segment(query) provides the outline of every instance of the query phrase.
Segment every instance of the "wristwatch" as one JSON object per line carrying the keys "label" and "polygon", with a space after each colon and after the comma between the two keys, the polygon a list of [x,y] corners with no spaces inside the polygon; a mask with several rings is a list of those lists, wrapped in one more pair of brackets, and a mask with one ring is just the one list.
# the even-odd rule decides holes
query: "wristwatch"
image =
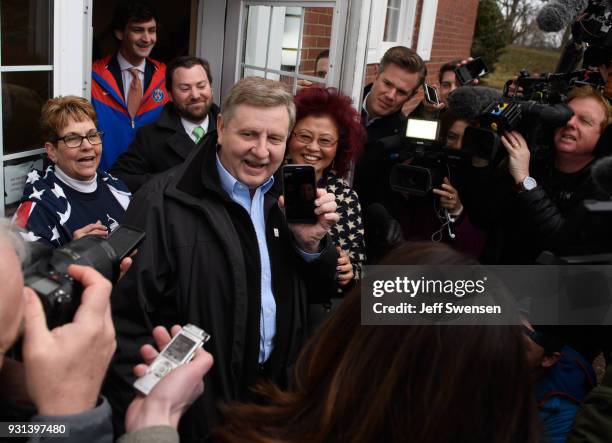
{"label": "wristwatch", "polygon": [[517,190],[520,192],[518,193],[523,192],[530,191],[536,188],[537,187],[537,183],[535,179],[529,176],[527,176],[521,180],[517,185]]}

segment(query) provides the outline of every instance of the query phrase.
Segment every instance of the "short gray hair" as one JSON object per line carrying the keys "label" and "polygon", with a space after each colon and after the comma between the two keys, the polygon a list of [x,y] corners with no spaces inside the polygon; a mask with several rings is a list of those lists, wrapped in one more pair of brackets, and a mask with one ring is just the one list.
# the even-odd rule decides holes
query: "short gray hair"
{"label": "short gray hair", "polygon": [[240,105],[247,105],[265,108],[279,106],[286,106],[289,117],[289,131],[294,127],[296,116],[296,110],[292,95],[284,84],[280,82],[259,77],[246,77],[235,83],[224,100],[222,106],[221,114],[226,124],[231,120],[236,109]]}
{"label": "short gray hair", "polygon": [[20,229],[12,223],[10,219],[4,218],[0,218],[0,237],[6,238],[18,257],[22,265],[28,261],[30,254],[30,249],[28,244],[22,237],[20,233]]}

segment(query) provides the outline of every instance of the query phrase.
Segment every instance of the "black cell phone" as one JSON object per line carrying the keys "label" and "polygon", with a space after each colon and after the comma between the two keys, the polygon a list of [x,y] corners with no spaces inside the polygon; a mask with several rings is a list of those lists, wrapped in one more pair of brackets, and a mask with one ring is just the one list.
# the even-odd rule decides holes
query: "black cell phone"
{"label": "black cell phone", "polygon": [[430,103],[437,105],[441,104],[440,103],[438,92],[436,88],[426,83],[425,82],[423,86],[425,94],[425,99]]}
{"label": "black cell phone", "polygon": [[481,77],[488,73],[488,69],[484,61],[480,56],[470,62],[455,69],[455,74],[461,85],[465,85],[476,79]]}
{"label": "black cell phone", "polygon": [[316,190],[315,170],[313,166],[309,165],[285,165],[283,168],[283,191],[285,202],[285,214],[286,218],[289,223],[294,223],[315,224],[317,220],[317,216],[314,212],[315,208]]}
{"label": "black cell phone", "polygon": [[136,248],[142,241],[145,237],[145,231],[126,225],[121,225],[111,233],[108,238],[108,242],[115,252],[118,259],[121,260],[133,253]]}

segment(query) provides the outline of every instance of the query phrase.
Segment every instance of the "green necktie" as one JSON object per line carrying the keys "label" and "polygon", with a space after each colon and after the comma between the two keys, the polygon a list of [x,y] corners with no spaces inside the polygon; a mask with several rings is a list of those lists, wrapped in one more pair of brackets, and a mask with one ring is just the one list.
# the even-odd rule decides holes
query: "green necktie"
{"label": "green necktie", "polygon": [[192,134],[195,138],[196,145],[200,140],[201,140],[204,135],[205,132],[203,128],[199,126],[197,126],[193,129]]}

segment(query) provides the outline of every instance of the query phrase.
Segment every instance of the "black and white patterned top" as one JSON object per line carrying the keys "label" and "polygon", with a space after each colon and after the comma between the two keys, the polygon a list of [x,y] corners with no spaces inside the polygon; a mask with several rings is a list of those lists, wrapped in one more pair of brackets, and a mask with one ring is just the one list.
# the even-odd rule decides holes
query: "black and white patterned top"
{"label": "black and white patterned top", "polygon": [[356,281],[361,278],[362,270],[362,266],[366,259],[365,252],[364,229],[361,214],[361,209],[357,194],[349,185],[347,181],[342,178],[337,176],[332,169],[323,175],[318,187],[323,187],[329,192],[334,194],[336,198],[337,207],[337,212],[340,217],[339,221],[331,230],[330,234],[334,243],[347,252],[350,258]]}

